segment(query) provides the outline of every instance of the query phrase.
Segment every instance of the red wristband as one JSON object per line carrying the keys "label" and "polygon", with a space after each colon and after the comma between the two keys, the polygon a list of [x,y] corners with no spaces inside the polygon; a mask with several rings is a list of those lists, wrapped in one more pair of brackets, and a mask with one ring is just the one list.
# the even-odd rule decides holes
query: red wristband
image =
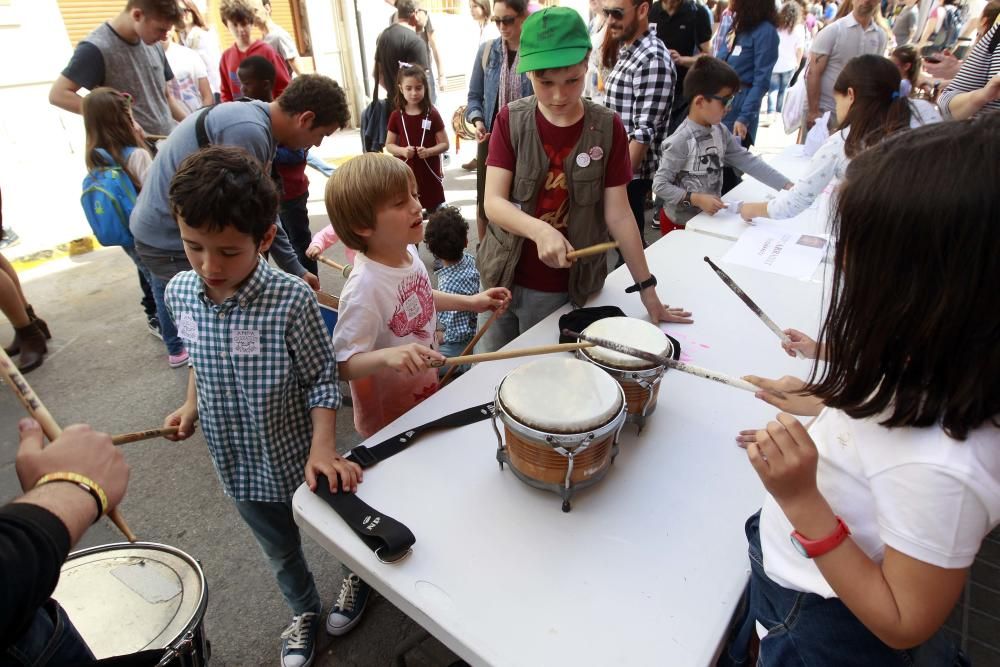
{"label": "red wristband", "polygon": [[797,531],[793,531],[790,536],[792,542],[798,552],[803,556],[811,559],[819,557],[831,551],[841,544],[851,533],[848,527],[840,517],[836,515],[837,526],[831,534],[818,540],[810,540]]}

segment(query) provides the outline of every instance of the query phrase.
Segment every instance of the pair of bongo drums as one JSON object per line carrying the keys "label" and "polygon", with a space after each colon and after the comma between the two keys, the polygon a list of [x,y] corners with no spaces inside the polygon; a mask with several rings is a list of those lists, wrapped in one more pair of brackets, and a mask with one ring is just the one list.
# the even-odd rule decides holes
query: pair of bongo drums
{"label": "pair of bongo drums", "polygon": [[[574,491],[592,486],[605,476],[618,452],[619,435],[626,422],[636,423],[641,428],[646,418],[655,408],[660,379],[666,367],[593,346],[579,351],[578,358],[549,358],[530,362],[508,373],[499,384],[495,395],[493,425],[498,442],[497,457],[501,470],[506,462],[518,478],[533,487],[558,493],[562,497],[562,511],[569,512]],[[672,354],[672,345],[656,326],[633,318],[618,317],[600,320],[585,329],[585,333],[610,339],[658,354]],[[502,434],[497,421],[504,426]]]}

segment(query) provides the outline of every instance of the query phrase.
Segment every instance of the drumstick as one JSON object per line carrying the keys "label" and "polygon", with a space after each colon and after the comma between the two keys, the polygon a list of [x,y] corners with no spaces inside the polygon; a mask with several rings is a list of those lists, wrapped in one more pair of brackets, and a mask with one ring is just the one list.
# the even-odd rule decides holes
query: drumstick
{"label": "drumstick", "polygon": [[176,435],[178,431],[178,427],[169,427],[140,431],[117,435],[112,437],[112,443],[116,446],[135,442],[150,439],[157,438],[169,435]]}
{"label": "drumstick", "polygon": [[435,368],[447,365],[451,366],[531,356],[563,352],[592,347],[592,342],[579,342],[531,347],[509,350],[452,357],[441,360],[432,360],[427,363],[430,367]]}
{"label": "drumstick", "polygon": [[152,141],[157,141],[166,139],[168,135],[145,134],[145,138]]}
{"label": "drumstick", "polygon": [[586,247],[578,250],[574,250],[566,254],[566,259],[571,260],[592,255],[603,253],[609,250],[618,248],[619,244],[616,242],[610,242],[602,243]]}
{"label": "drumstick", "polygon": [[318,303],[320,304],[336,310],[339,308],[339,298],[321,290],[316,290],[314,293]]}
{"label": "drumstick", "polygon": [[[722,280],[751,310],[772,332],[776,334],[783,343],[790,343],[791,339],[783,332],[771,318],[767,316],[757,304],[719,267],[706,255],[704,259]],[[795,349],[796,355],[800,358],[805,358],[804,354],[799,350]]]}
{"label": "drumstick", "polygon": [[654,363],[666,366],[672,369],[687,373],[754,393],[758,392],[760,388],[744,380],[680,361],[675,360],[671,357],[652,353],[612,341],[564,329],[563,334],[568,336],[575,337],[593,344]]}
{"label": "drumstick", "polygon": [[[0,348],[0,373],[27,410],[28,414],[38,422],[50,442],[59,437],[62,431],[51,414],[37,396],[5,351]],[[136,542],[137,538],[131,531],[120,512],[115,508],[107,514],[129,542]]]}
{"label": "drumstick", "polygon": [[[475,335],[471,341],[466,345],[462,351],[460,356],[466,355],[473,349],[475,345],[495,321],[499,315],[501,311],[497,309]],[[441,379],[439,385],[445,385],[459,366],[454,364],[445,374]]]}
{"label": "drumstick", "polygon": [[341,272],[345,279],[349,275],[353,267],[350,264],[342,265],[319,254],[316,258],[316,260]]}

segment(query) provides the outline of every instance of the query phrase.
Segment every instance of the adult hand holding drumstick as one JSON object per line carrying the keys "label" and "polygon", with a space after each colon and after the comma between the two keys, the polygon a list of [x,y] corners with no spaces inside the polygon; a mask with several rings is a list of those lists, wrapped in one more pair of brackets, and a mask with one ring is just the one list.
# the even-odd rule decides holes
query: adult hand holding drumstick
{"label": "adult hand holding drumstick", "polygon": [[[20,484],[26,494],[12,502],[34,504],[50,511],[64,523],[69,533],[71,544],[75,544],[87,529],[98,519],[118,506],[125,494],[130,472],[121,450],[113,446],[109,434],[97,432],[87,425],[74,425],[67,428],[45,447],[42,428],[34,419],[26,418],[19,421],[20,445],[15,461],[15,467]],[[76,475],[87,486],[93,485],[94,492],[85,489],[73,480]]]}

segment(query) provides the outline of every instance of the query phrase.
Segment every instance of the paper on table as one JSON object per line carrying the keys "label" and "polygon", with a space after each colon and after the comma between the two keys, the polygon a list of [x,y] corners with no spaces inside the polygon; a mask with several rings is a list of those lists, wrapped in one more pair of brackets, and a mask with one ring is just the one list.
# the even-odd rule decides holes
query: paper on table
{"label": "paper on table", "polygon": [[792,230],[778,223],[760,220],[744,232],[722,259],[724,262],[741,265],[798,279],[810,279],[825,256],[829,242],[828,235],[803,234]]}

